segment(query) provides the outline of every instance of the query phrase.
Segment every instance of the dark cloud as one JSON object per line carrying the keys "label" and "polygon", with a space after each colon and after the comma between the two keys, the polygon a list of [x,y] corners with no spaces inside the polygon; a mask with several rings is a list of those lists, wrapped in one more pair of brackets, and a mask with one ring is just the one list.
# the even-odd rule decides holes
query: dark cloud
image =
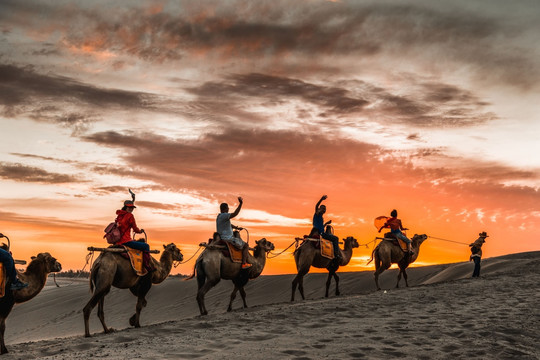
{"label": "dark cloud", "polygon": [[256,73],[250,74],[240,74],[232,76],[219,82],[208,82],[196,88],[187,89],[200,96],[219,98],[233,98],[241,96],[240,101],[245,97],[251,97],[258,98],[262,101],[278,103],[294,100],[301,100],[305,102],[315,104],[328,109],[334,114],[338,114],[349,113],[359,111],[369,103],[365,100],[360,98],[353,98],[347,89],[329,86],[323,86],[317,85],[293,78],[288,78]]}
{"label": "dark cloud", "polygon": [[[460,71],[465,65],[478,74],[476,78],[523,87],[534,86],[540,76],[537,57],[532,49],[520,42],[530,36],[533,15],[509,18],[503,11],[482,12],[470,7],[450,4],[443,6],[418,2],[346,2],[308,1],[294,3],[277,1],[273,3],[257,2],[245,5],[244,1],[187,3],[179,6],[164,2],[164,11],[151,11],[155,4],[136,7],[110,5],[97,8],[83,4],[63,7],[40,3],[4,2],[2,14],[17,14],[34,19],[35,32],[58,30],[63,36],[58,46],[85,48],[135,56],[146,61],[160,63],[202,59],[210,63],[220,63],[224,58],[240,60],[238,66],[259,64],[275,70],[276,62],[270,59],[280,58],[285,70],[287,61],[294,62],[297,72],[317,67],[318,58],[352,56],[361,63],[364,58],[405,58],[438,70]],[[11,26],[18,26],[14,18],[0,15]],[[503,10],[502,2],[492,6]],[[340,73],[348,73],[346,68],[340,67]],[[43,50],[51,51],[49,42]],[[45,21],[44,13],[51,21]],[[357,69],[354,63],[350,69]]]}
{"label": "dark cloud", "polygon": [[80,182],[83,180],[71,175],[49,172],[43,169],[35,167],[23,165],[23,164],[0,162],[0,178],[17,181],[26,182],[33,182],[53,184]]}

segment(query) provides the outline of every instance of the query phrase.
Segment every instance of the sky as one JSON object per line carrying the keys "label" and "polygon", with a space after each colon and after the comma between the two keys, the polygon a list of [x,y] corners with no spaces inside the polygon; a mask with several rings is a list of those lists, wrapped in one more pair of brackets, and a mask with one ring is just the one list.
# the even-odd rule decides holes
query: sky
{"label": "sky", "polygon": [[[115,213],[129,197],[128,187],[136,193],[135,219],[146,232],[152,249],[174,241],[188,260],[213,233],[220,203],[227,202],[233,210],[242,195],[245,205],[233,223],[249,229],[241,235],[251,243],[264,236],[275,245],[275,255],[310,231],[315,204],[326,193],[326,221],[331,219],[338,237],[354,236],[361,245],[344,271],[373,270],[373,264],[366,265],[378,234],[372,221],[396,208],[410,237],[416,233],[431,236],[422,246],[416,265],[468,261],[470,244],[482,230],[488,233],[483,255],[488,257],[540,249],[535,233],[540,225],[540,44],[540,4],[536,0],[398,1],[328,1],[312,0],[278,1],[48,1],[0,0],[0,232],[10,237],[14,258],[26,260],[44,250],[57,257],[65,269],[82,270],[88,246],[106,246],[102,231],[115,217]],[[295,273],[295,264],[290,250],[268,260],[263,274]],[[194,259],[173,269],[173,273],[190,274]]]}

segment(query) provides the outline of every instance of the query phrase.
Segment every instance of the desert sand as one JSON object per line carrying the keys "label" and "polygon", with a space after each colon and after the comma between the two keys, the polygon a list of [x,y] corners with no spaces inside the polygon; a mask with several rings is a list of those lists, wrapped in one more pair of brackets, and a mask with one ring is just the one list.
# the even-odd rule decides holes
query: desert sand
{"label": "desert sand", "polygon": [[372,272],[340,272],[341,296],[337,297],[332,292],[329,298],[323,298],[326,274],[308,274],[305,279],[306,300],[289,301],[293,275],[262,276],[246,285],[248,308],[242,309],[240,296],[235,300],[233,312],[225,312],[233,283],[224,280],[207,294],[208,316],[200,317],[195,297],[197,282],[171,278],[149,290],[148,305],[141,314],[141,329],[129,328],[128,319],[134,311],[136,299],[126,290],[113,289],[105,301],[105,314],[108,325],[117,329],[114,333],[104,335],[94,308],[91,318],[92,337],[85,339],[82,310],[90,296],[87,280],[58,279],[59,289],[50,278],[47,286],[36,298],[27,303],[17,305],[7,320],[6,343],[10,352],[1,359],[86,359],[90,358],[133,359],[382,359],[395,358],[418,359],[540,359],[540,251],[483,259],[481,278],[471,279],[473,264],[468,262],[413,268],[408,270],[410,287],[394,289],[397,272],[391,269],[380,276],[382,291],[376,291]]}

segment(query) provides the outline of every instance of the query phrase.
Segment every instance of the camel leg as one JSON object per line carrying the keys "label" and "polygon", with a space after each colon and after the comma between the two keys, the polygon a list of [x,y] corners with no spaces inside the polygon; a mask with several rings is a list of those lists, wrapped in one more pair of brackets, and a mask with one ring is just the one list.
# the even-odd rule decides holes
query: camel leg
{"label": "camel leg", "polygon": [[248,306],[246,300],[246,293],[243,286],[239,289],[243,302],[244,309],[245,308],[249,307]]}
{"label": "camel leg", "polygon": [[335,274],[334,272],[334,278],[336,285],[336,290],[335,295],[338,296],[340,295],[339,286],[339,277],[336,272]]}
{"label": "camel leg", "polygon": [[409,287],[407,279],[408,278],[407,276],[406,269],[403,269],[403,275],[406,285],[406,287]]}
{"label": "camel leg", "polygon": [[238,286],[237,288],[236,284],[231,294],[230,298],[230,302],[227,310],[228,312],[232,311],[232,304],[236,296],[236,292],[238,291]]}
{"label": "camel leg", "polygon": [[386,270],[392,265],[388,263],[383,263],[380,265],[376,263],[376,270],[374,274],[377,290],[381,290],[378,280],[380,274],[384,272]]}
{"label": "camel leg", "polygon": [[[106,289],[98,291],[96,290],[89,301],[83,309],[84,320],[85,328],[85,337],[90,337],[89,324],[89,318],[92,310],[109,291],[110,287]],[[104,329],[106,328],[104,325]],[[102,324],[103,326],[103,321]]]}
{"label": "camel leg", "polygon": [[401,268],[400,271],[399,270],[396,286],[396,288],[399,288],[399,282],[400,282],[403,270]]}
{"label": "camel leg", "polygon": [[333,276],[332,272],[329,272],[326,283],[325,297],[328,298],[329,294],[329,289],[331,282],[332,276]]}
{"label": "camel leg", "polygon": [[309,267],[306,269],[299,269],[297,274],[292,283],[292,290],[291,301],[294,301],[295,295],[295,293],[297,286],[302,298],[302,300],[305,300],[304,294],[303,283],[303,278],[309,271]]}
{"label": "camel leg", "polygon": [[104,333],[108,333],[113,332],[113,329],[107,327],[105,323],[104,308],[104,297],[103,297],[99,300],[98,305],[98,313],[97,311],[98,318],[99,318],[104,330]]}
{"label": "camel leg", "polygon": [[201,287],[197,293],[197,300],[201,314],[202,315],[207,315],[208,313],[205,306],[204,297],[207,292],[213,287],[219,283],[220,279],[221,278],[216,278],[218,279],[208,279],[206,283]]}
{"label": "camel leg", "polygon": [[151,280],[151,275],[149,274],[144,277],[140,278],[137,284],[129,289],[133,294],[137,296],[136,312],[129,320],[129,324],[137,328],[140,328],[140,314],[142,310],[147,304],[145,297],[149,291],[152,285]]}
{"label": "camel leg", "polygon": [[1,318],[0,319],[0,354],[4,354],[8,353],[8,351],[5,345],[4,335],[5,331],[5,320],[7,320],[3,317]]}

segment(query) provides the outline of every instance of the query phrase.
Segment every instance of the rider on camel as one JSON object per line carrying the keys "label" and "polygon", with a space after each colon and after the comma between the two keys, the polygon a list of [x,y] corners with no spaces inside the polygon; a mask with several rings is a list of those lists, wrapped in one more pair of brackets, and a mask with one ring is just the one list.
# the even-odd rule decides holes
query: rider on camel
{"label": "rider on camel", "polygon": [[248,244],[241,239],[238,231],[233,232],[233,228],[236,230],[241,230],[241,228],[231,224],[230,220],[238,215],[242,207],[243,203],[242,197],[238,197],[239,205],[233,213],[229,213],[229,207],[227,203],[220,203],[220,212],[216,219],[216,230],[222,240],[231,243],[238,249],[242,250],[242,269],[250,268],[252,265],[247,262],[249,253],[248,252],[249,248]]}
{"label": "rider on camel", "polygon": [[404,241],[407,245],[407,249],[411,257],[414,253],[412,249],[412,243],[410,239],[406,235],[402,233],[402,230],[409,230],[403,227],[401,220],[397,218],[397,210],[393,209],[391,213],[391,217],[386,222],[378,231],[379,233],[384,228],[390,228],[391,232],[395,237]]}
{"label": "rider on camel", "polygon": [[332,242],[334,251],[334,259],[339,260],[341,257],[341,252],[339,248],[339,238],[331,233],[330,231],[325,231],[325,229],[331,229],[327,226],[331,224],[332,220],[328,220],[325,224],[323,216],[326,211],[326,205],[321,205],[322,201],[327,200],[327,195],[323,195],[317,203],[315,207],[315,212],[313,216],[313,227],[317,229],[321,237]]}
{"label": "rider on camel", "polygon": [[144,229],[138,229],[133,213],[133,212],[136,207],[134,204],[135,198],[135,194],[129,189],[132,199],[124,201],[124,205],[122,209],[116,211],[117,216],[116,221],[120,230],[122,233],[122,238],[114,245],[122,245],[134,249],[143,251],[143,262],[145,267],[149,272],[154,270],[150,265],[150,246],[145,242],[132,240],[131,234],[131,230],[139,234],[144,233]]}

